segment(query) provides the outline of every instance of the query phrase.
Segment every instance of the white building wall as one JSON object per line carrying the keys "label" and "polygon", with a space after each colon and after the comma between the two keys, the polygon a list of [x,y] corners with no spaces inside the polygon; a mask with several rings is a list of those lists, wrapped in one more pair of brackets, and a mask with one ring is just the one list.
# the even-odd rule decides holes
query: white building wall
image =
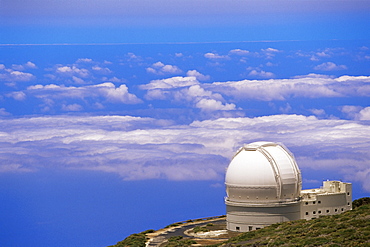
{"label": "white building wall", "polygon": [[258,229],[275,223],[279,223],[287,221],[297,220],[300,219],[300,202],[291,203],[287,204],[273,205],[259,205],[261,206],[256,205],[246,204],[242,205],[240,204],[236,206],[231,203],[226,202],[227,216],[227,229],[232,231],[236,231],[245,232]]}
{"label": "white building wall", "polygon": [[301,218],[307,220],[316,218],[322,215],[330,215],[339,214],[352,209],[352,185],[349,183],[345,183],[337,181],[325,181],[323,186],[321,189],[303,190],[301,193],[302,200],[301,203]]}
{"label": "white building wall", "polygon": [[226,197],[227,225],[227,230],[245,232],[258,229],[276,223],[301,219],[311,220],[310,219],[318,218],[319,216],[339,214],[352,209],[352,185],[349,183],[345,183],[337,181],[325,181],[322,188],[318,189],[305,190],[301,191],[301,200],[296,202],[286,203],[263,203],[265,204],[240,203],[230,201]]}

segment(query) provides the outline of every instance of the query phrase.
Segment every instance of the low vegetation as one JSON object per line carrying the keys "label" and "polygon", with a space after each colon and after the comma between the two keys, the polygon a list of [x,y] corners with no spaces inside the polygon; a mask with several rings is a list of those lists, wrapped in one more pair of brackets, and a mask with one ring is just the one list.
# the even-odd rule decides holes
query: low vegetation
{"label": "low vegetation", "polygon": [[[240,234],[231,238],[227,241],[213,246],[231,247],[258,246],[326,246],[330,247],[349,246],[370,246],[370,198],[366,197],[353,201],[353,210],[341,214],[330,216],[323,216],[319,218],[307,221],[301,220],[275,224],[258,230]],[[132,234],[124,240],[111,247],[144,247],[145,243],[148,239],[146,235],[148,233],[154,232],[154,229],[136,234]],[[182,246],[190,246],[197,243],[194,240],[180,236],[172,236],[163,246],[167,247]],[[213,227],[212,222],[204,226],[198,226],[193,229],[194,232],[200,232],[209,231],[208,227]],[[181,225],[182,224],[176,223],[169,226]]]}
{"label": "low vegetation", "polygon": [[237,246],[328,246],[332,247],[341,246],[370,246],[370,203],[370,199],[364,198],[354,201],[354,210],[340,214],[331,216],[325,216],[308,221],[304,220],[300,220],[276,224],[266,227],[262,229],[241,234],[221,244],[214,246],[226,246],[230,247]]}
{"label": "low vegetation", "polygon": [[115,245],[109,246],[107,247],[145,247],[145,244],[148,239],[149,238],[145,235],[148,233],[151,233],[156,231],[152,230],[147,230],[143,232],[139,233],[133,234],[129,236],[125,239],[119,242]]}
{"label": "low vegetation", "polygon": [[177,222],[179,223],[174,223],[167,226],[164,228],[176,227],[182,225],[180,224],[184,224],[181,222]]}
{"label": "low vegetation", "polygon": [[191,246],[192,244],[196,244],[196,241],[195,241],[191,239],[185,238],[181,236],[173,236],[168,239],[168,242],[163,245],[160,246],[163,247],[172,247]]}
{"label": "low vegetation", "polygon": [[210,230],[208,228],[199,226],[195,226],[197,227],[193,228],[193,232],[195,233],[204,232],[209,232]]}
{"label": "low vegetation", "polygon": [[370,204],[370,197],[365,197],[363,198],[359,198],[361,199],[354,200],[352,204],[354,210],[357,207],[364,205]]}

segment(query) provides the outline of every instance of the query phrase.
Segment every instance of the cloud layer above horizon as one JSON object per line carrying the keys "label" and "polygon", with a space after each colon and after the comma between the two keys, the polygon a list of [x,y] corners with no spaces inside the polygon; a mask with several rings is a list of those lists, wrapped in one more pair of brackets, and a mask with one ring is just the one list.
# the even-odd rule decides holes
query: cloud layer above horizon
{"label": "cloud layer above horizon", "polygon": [[[73,55],[44,57],[41,52],[45,47],[40,46],[31,47],[18,46],[0,47],[6,54],[5,59],[0,61],[0,99],[2,104],[0,108],[0,172],[34,172],[47,169],[90,170],[117,174],[125,180],[165,179],[177,181],[190,180],[209,180],[222,181],[226,167],[235,151],[245,143],[262,140],[283,143],[294,153],[302,170],[321,171],[310,179],[326,179],[335,169],[335,176],[361,184],[364,191],[370,191],[369,149],[370,145],[370,108],[368,100],[370,93],[370,49],[362,44],[335,43],[324,47],[308,47],[289,43],[232,44],[220,45],[215,49],[200,45],[148,46],[147,51],[138,46],[86,46],[79,50],[72,46],[47,46],[50,52]],[[30,49],[27,56],[23,55],[25,49]]]}
{"label": "cloud layer above horizon", "polygon": [[360,182],[366,191],[370,191],[370,169],[368,165],[369,157],[368,148],[370,144],[370,127],[367,122],[333,119],[318,119],[312,116],[292,115],[274,115],[261,117],[221,118],[213,120],[195,121],[187,125],[177,125],[168,120],[126,116],[58,116],[32,117],[0,120],[1,132],[1,164],[0,172],[30,172],[45,169],[72,169],[102,171],[118,174],[125,180],[161,179],[178,180],[223,180],[225,168],[235,151],[245,143],[261,140],[265,140],[284,143],[295,155],[300,168],[325,171],[336,170],[345,180]]}

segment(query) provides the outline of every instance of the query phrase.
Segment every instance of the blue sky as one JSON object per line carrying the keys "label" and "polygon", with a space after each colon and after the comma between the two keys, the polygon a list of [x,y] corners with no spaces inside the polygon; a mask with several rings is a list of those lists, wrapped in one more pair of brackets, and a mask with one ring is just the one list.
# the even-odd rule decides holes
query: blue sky
{"label": "blue sky", "polygon": [[130,234],[152,228],[157,229],[175,221],[224,214],[224,179],[225,169],[235,151],[245,143],[263,140],[283,143],[292,151],[302,172],[304,188],[319,187],[324,179],[337,179],[353,182],[355,198],[368,196],[370,191],[369,147],[370,143],[370,62],[369,1],[190,1],[97,1],[14,1],[0,0],[0,199],[9,203],[0,206],[0,241],[10,246],[49,246],[57,242],[65,246],[104,246],[113,244]]}
{"label": "blue sky", "polygon": [[178,0],[141,1],[118,0],[103,1],[99,0],[85,1],[47,1],[43,0],[31,1],[19,1],[1,0],[0,28],[3,43],[84,43],[185,42],[272,40],[307,40],[330,39],[369,39],[368,26],[370,5],[368,1],[358,0],[352,1],[280,0],[264,0],[260,1],[248,0],[227,1],[223,0],[212,1]]}

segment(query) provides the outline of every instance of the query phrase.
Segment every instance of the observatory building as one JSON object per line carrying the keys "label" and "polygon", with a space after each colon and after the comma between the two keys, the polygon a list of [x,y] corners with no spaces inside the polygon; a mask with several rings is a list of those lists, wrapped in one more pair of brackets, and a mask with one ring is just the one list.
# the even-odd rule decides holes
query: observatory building
{"label": "observatory building", "polygon": [[302,186],[301,173],[293,155],[284,145],[270,142],[255,142],[244,146],[237,151],[227,168],[225,181],[226,187],[226,196],[225,200],[227,215],[227,230],[245,232],[262,228],[271,224],[300,219],[310,219],[319,217],[321,215],[329,215],[338,214],[352,209],[352,184],[338,181],[325,181],[322,187],[317,189],[301,190]]}

